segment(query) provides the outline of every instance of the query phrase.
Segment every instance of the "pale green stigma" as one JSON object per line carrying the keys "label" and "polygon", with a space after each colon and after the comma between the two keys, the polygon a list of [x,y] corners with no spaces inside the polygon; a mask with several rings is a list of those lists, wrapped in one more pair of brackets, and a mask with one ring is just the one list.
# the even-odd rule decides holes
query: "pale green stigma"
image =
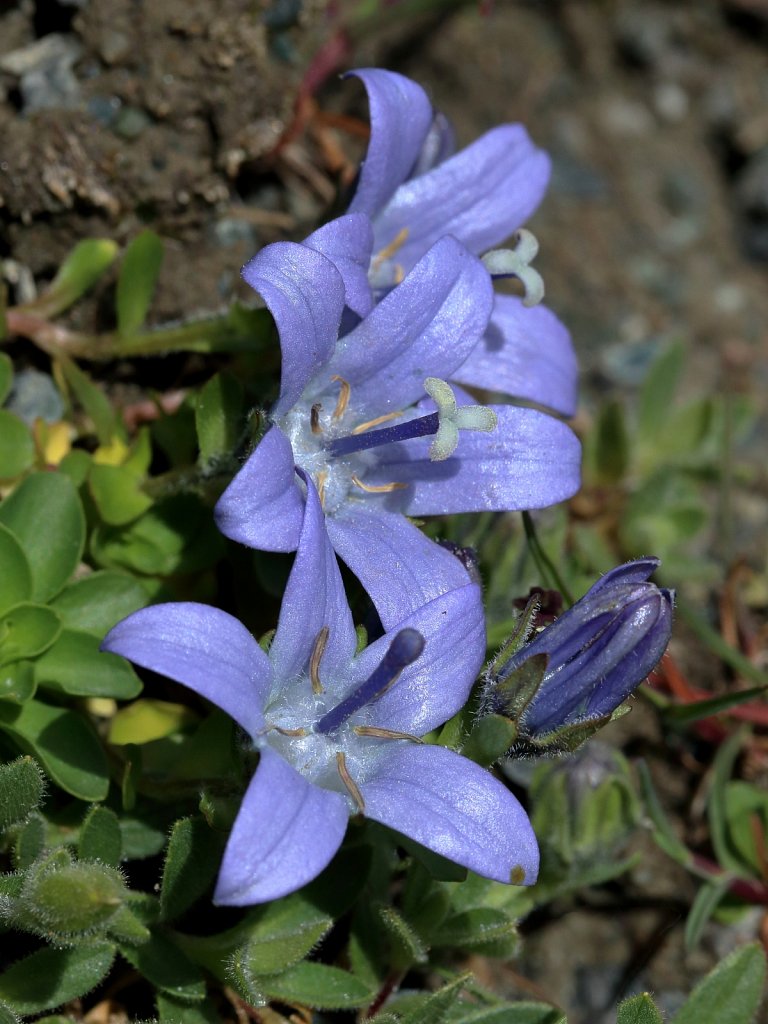
{"label": "pale green stigma", "polygon": [[487,432],[493,431],[497,425],[497,416],[492,409],[477,405],[458,406],[453,390],[448,383],[438,378],[428,377],[424,383],[425,390],[436,404],[439,425],[429,451],[430,461],[443,461],[452,455],[458,445],[460,429]]}
{"label": "pale green stigma", "polygon": [[526,229],[520,229],[517,233],[517,241],[514,249],[501,249],[489,251],[482,256],[482,262],[491,275],[500,277],[515,276],[522,282],[525,292],[523,304],[528,307],[535,306],[543,300],[545,292],[544,281],[540,274],[530,265],[540,249],[534,234]]}

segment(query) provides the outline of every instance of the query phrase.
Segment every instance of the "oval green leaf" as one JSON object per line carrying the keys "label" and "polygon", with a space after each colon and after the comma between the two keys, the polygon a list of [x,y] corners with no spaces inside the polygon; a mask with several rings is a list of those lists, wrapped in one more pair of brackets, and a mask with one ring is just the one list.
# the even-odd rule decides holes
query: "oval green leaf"
{"label": "oval green leaf", "polygon": [[106,757],[95,731],[88,721],[73,711],[48,705],[36,700],[30,700],[19,708],[7,703],[0,703],[0,729],[11,735],[16,742],[35,756],[51,779],[67,792],[85,801],[99,801],[105,799],[109,786],[109,775]]}
{"label": "oval green leaf", "polygon": [[150,230],[143,230],[128,246],[125,252],[117,284],[116,306],[118,332],[123,335],[134,333],[143,326],[156,286],[163,258],[163,246],[159,236]]}
{"label": "oval green leaf", "polygon": [[5,409],[0,409],[0,479],[10,480],[20,475],[32,466],[35,456],[35,449],[33,439],[30,431],[26,424],[15,414]]}
{"label": "oval green leaf", "polygon": [[91,634],[101,640],[109,629],[131,613],[145,606],[148,601],[147,593],[137,580],[125,574],[114,571],[98,571],[66,586],[50,604],[60,617],[65,628]]}
{"label": "oval green leaf", "polygon": [[37,686],[34,676],[34,666],[32,661],[18,661],[0,668],[0,700],[10,701],[19,704],[26,702],[34,696]]}
{"label": "oval green leaf", "polygon": [[8,528],[0,523],[0,565],[2,569],[0,573],[0,612],[4,612],[9,608],[21,602],[31,599],[33,586],[31,568],[22,548],[15,536]]}
{"label": "oval green leaf", "polygon": [[42,602],[46,601],[61,590],[79,563],[83,550],[85,538],[85,520],[82,506],[74,486],[65,475],[58,473],[36,473],[26,478],[0,505],[0,520],[13,534],[24,551],[32,572],[33,590],[32,599]]}
{"label": "oval green leaf", "polygon": [[122,526],[136,519],[153,505],[152,499],[141,490],[141,478],[124,466],[114,466],[105,464],[93,463],[89,475],[89,491],[104,522],[112,526]]}
{"label": "oval green leaf", "polygon": [[19,660],[33,658],[45,651],[54,643],[61,631],[61,623],[57,614],[46,606],[25,602],[10,609],[0,616],[0,665],[6,665]]}
{"label": "oval green leaf", "polygon": [[0,976],[0,1000],[8,1003],[20,1014],[33,1014],[55,1008],[66,1002],[84,995],[92,989],[105,977],[111,966],[114,956],[114,948],[108,943],[81,944],[77,949],[65,949],[43,948],[15,963]]}
{"label": "oval green leaf", "polygon": [[35,675],[38,685],[74,696],[101,697],[110,697],[120,700],[128,700],[138,695],[142,688],[141,682],[132,668],[122,657],[99,650],[99,639],[90,634],[72,630],[64,630],[56,642],[35,662]]}

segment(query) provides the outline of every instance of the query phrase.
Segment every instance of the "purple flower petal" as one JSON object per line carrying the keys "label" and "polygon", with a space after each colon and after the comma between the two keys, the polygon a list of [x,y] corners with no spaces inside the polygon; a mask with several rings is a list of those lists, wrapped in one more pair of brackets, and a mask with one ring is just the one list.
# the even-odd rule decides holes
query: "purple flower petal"
{"label": "purple flower petal", "polygon": [[397,830],[432,850],[484,876],[503,882],[535,883],[539,860],[537,843],[526,813],[506,787],[485,770],[448,749],[430,745],[403,745],[398,743],[383,752],[374,777],[360,786],[365,803],[366,816]]}
{"label": "purple flower petal", "polygon": [[646,556],[623,564],[607,572],[590,588],[589,593],[593,596],[600,591],[619,583],[642,583],[648,580],[652,574],[656,571],[661,563],[659,558],[654,556]]}
{"label": "purple flower petal", "polygon": [[274,319],[279,333],[282,357],[280,397],[272,413],[279,416],[289,410],[301,395],[310,379],[325,365],[335,345],[345,301],[345,286],[342,276],[331,261],[313,248],[295,243],[279,242],[267,246],[245,265],[242,274],[247,283],[262,296]]}
{"label": "purple flower petal", "polygon": [[328,373],[340,376],[351,384],[354,408],[364,416],[374,416],[407,406],[424,395],[424,379],[429,376],[447,378],[467,357],[485,330],[492,309],[493,293],[490,278],[482,263],[452,238],[442,238],[426,254],[403,282],[378,303],[366,319],[341,340],[328,366]]}
{"label": "purple flower petal", "polygon": [[362,318],[367,314],[373,306],[373,295],[368,279],[368,272],[373,242],[373,230],[370,221],[365,215],[359,213],[344,216],[329,222],[303,240],[303,244],[319,252],[332,262],[341,275],[344,282],[347,305]]}
{"label": "purple flower petal", "polygon": [[485,659],[486,638],[481,591],[477,584],[469,584],[438,597],[401,621],[389,632],[364,650],[355,664],[353,687],[367,678],[381,661],[396,632],[408,628],[416,629],[426,641],[424,651],[414,663],[404,669],[394,685],[358,718],[366,724],[421,736],[444,722],[463,707]]}
{"label": "purple flower petal", "polygon": [[408,229],[408,236],[394,257],[407,271],[436,240],[449,233],[472,251],[479,254],[505,240],[524,223],[540,203],[549,180],[550,164],[548,156],[534,145],[522,125],[502,125],[488,132],[469,146],[428,173],[407,181],[399,187],[387,205],[374,219],[374,252],[390,244],[404,227]]}
{"label": "purple flower petal", "polygon": [[536,410],[510,406],[489,406],[497,413],[498,425],[491,433],[462,432],[455,455],[441,462],[431,462],[428,457],[429,439],[420,438],[382,448],[377,463],[366,475],[366,483],[402,482],[413,485],[386,495],[387,508],[399,510],[408,515],[429,515],[488,510],[534,509],[549,506],[572,496],[579,489],[581,448],[578,439],[565,423]]}
{"label": "purple flower petal", "polygon": [[401,515],[389,512],[368,502],[355,505],[349,504],[340,515],[327,518],[327,528],[335,550],[358,578],[374,603],[385,629],[391,629],[422,605],[447,592],[465,586],[468,581],[467,571],[455,556],[429,539],[425,534]]}
{"label": "purple flower petal", "polygon": [[245,906],[278,898],[299,888],[314,878],[327,866],[343,840],[349,813],[345,799],[341,794],[315,787],[272,750],[266,747],[262,750],[258,767],[245,795],[226,848],[214,896],[214,902],[220,905]]}
{"label": "purple flower petal", "polygon": [[438,111],[435,115],[416,162],[413,167],[409,177],[414,178],[426,173],[453,155],[456,149],[456,138],[452,123],[443,113]]}
{"label": "purple flower petal", "polygon": [[519,298],[497,294],[488,328],[467,359],[453,374],[453,379],[467,385],[483,388],[539,403],[565,415],[573,415],[576,410],[578,367],[569,332],[554,314],[544,306],[525,307]]}
{"label": "purple flower petal", "polygon": [[245,627],[230,615],[207,605],[186,602],[156,605],[137,611],[116,625],[106,636],[100,649],[122,655],[139,665],[183,684],[224,710],[253,737],[265,726],[262,711],[272,683],[272,671],[268,658]]}
{"label": "purple flower petal", "polygon": [[416,83],[400,74],[375,68],[355,70],[349,73],[362,81],[368,93],[370,110],[371,134],[368,150],[361,168],[357,189],[349,209],[373,215],[383,207],[401,183],[407,178],[419,156],[433,120],[432,106],[424,90]]}
{"label": "purple flower petal", "polygon": [[290,681],[305,670],[319,633],[323,627],[328,627],[329,633],[321,664],[322,672],[332,678],[347,670],[356,650],[356,634],[336,558],[326,530],[325,519],[315,487],[310,478],[303,473],[306,482],[307,494],[303,525],[294,563],[283,598],[278,626],[268,654],[278,682]]}
{"label": "purple flower petal", "polygon": [[217,526],[225,536],[256,549],[276,551],[293,551],[298,544],[303,518],[303,502],[296,478],[293,452],[289,441],[279,428],[272,426],[221,496],[214,511]]}

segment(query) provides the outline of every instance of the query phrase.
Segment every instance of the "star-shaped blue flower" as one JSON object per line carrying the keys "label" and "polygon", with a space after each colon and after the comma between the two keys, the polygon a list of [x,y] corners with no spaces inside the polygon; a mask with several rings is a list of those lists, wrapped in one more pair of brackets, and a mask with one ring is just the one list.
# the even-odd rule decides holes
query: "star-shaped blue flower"
{"label": "star-shaped blue flower", "polygon": [[[367,277],[372,242],[370,222],[359,212],[330,223],[303,243],[277,243],[266,247],[244,267],[244,278],[262,296],[276,323],[282,351],[281,394],[269,413],[270,428],[215,507],[217,523],[226,536],[258,549],[294,551],[301,531],[305,490],[294,467],[309,473],[321,497],[332,545],[369,591],[386,628],[416,606],[465,581],[464,570],[453,556],[433,545],[406,517],[470,511],[528,509],[550,505],[571,496],[579,487],[580,445],[564,422],[533,409],[501,405],[480,410],[466,393],[446,391],[446,385],[485,333],[493,303],[492,281],[482,262],[451,236],[438,239],[403,280],[374,305]],[[349,309],[356,312],[357,324],[348,329]]]}
{"label": "star-shaped blue flower", "polygon": [[379,639],[357,654],[356,634],[316,490],[309,478],[296,557],[283,600],[277,629],[267,654],[240,622],[224,612],[198,603],[176,603],[149,607],[131,615],[110,631],[102,647],[184,684],[230,714],[247,733],[260,756],[225,850],[214,898],[218,904],[241,906],[275,899],[304,885],[324,869],[342,842],[349,816],[357,812],[390,826],[443,856],[495,880],[533,883],[538,869],[538,847],[526,814],[507,788],[489,773],[450,750],[418,740],[463,707],[484,656],[484,623],[477,585],[468,581],[406,614]]}
{"label": "star-shaped blue flower", "polygon": [[[449,234],[478,256],[493,249],[516,233],[540,204],[550,178],[549,156],[534,145],[522,124],[499,125],[456,154],[452,126],[441,112],[435,112],[424,90],[417,83],[395,72],[374,68],[350,72],[362,81],[368,93],[371,116],[371,138],[350,210],[367,214],[373,222],[374,236],[370,276],[375,289],[384,290],[403,278],[438,239]],[[520,298],[498,293],[486,332],[451,378],[455,381],[533,401],[570,416],[576,409],[577,365],[568,330],[549,309],[538,304],[529,309]]]}

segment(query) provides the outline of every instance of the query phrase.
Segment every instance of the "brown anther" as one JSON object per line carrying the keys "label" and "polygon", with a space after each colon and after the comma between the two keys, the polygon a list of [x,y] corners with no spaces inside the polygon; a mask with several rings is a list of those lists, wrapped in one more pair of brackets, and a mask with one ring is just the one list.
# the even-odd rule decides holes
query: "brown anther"
{"label": "brown anther", "polygon": [[360,790],[350,775],[346,765],[346,758],[344,752],[337,752],[336,756],[338,772],[347,790],[359,809],[360,813],[365,813],[365,803],[362,794]]}
{"label": "brown anther", "polygon": [[351,478],[352,483],[364,491],[370,493],[387,493],[407,487],[407,484],[400,482],[394,482],[378,485],[369,485],[360,480],[357,476],[353,475]]}
{"label": "brown anther", "polygon": [[399,285],[404,280],[405,274],[405,270],[401,264],[396,264],[394,268],[393,277],[395,285]]}
{"label": "brown anther", "polygon": [[329,626],[323,626],[316,637],[310,658],[309,665],[309,673],[313,693],[318,694],[323,693],[323,687],[320,680],[319,673],[320,663],[326,647],[329,635]]}
{"label": "brown anther", "polygon": [[332,375],[331,380],[340,382],[340,390],[336,406],[332,414],[332,419],[337,420],[342,418],[347,408],[351,392],[351,386],[346,380],[338,375]]}
{"label": "brown anther", "polygon": [[313,434],[317,435],[322,433],[322,428],[320,424],[319,415],[322,408],[321,403],[316,403],[312,405],[310,412],[310,429]]}
{"label": "brown anther", "polygon": [[307,731],[305,728],[289,729],[278,726],[273,724],[268,726],[268,729],[273,730],[285,736],[294,737],[303,737],[307,735]]}
{"label": "brown anther", "polygon": [[383,739],[400,740],[407,740],[419,743],[425,742],[420,737],[404,732],[369,726],[356,726],[352,729],[357,735]]}
{"label": "brown anther", "polygon": [[373,258],[371,268],[374,271],[380,268],[383,263],[394,255],[401,247],[405,242],[409,233],[409,229],[405,227],[400,230],[392,241],[378,252]]}
{"label": "brown anther", "polygon": [[325,486],[328,474],[326,470],[322,470],[318,475],[316,483],[317,491],[321,506],[324,508]]}
{"label": "brown anther", "polygon": [[350,431],[353,436],[364,432],[383,423],[402,416],[402,411],[395,411],[383,415],[358,425]]}

